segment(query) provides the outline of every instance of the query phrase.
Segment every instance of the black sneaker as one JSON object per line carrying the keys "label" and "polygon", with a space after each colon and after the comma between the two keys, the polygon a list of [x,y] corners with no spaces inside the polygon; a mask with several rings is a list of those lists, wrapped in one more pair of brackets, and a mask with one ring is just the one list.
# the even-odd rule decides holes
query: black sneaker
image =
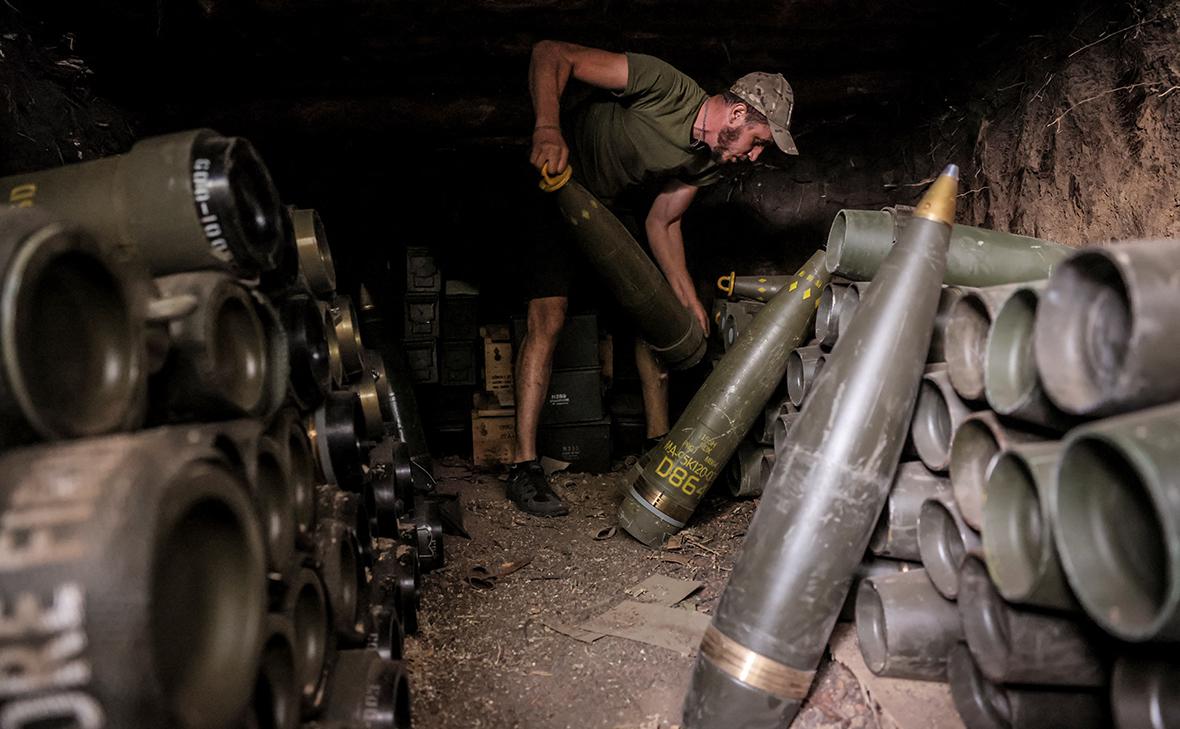
{"label": "black sneaker", "polygon": [[538,459],[515,464],[510,470],[508,484],[506,489],[508,498],[515,503],[518,508],[527,513],[538,516],[562,516],[568,514],[568,509],[550,486]]}

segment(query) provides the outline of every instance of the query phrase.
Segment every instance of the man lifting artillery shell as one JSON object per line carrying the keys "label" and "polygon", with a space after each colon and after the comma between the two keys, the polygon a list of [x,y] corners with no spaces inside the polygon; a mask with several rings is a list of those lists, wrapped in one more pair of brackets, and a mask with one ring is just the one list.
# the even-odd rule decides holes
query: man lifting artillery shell
{"label": "man lifting artillery shell", "polygon": [[[794,93],[780,74],[753,73],[742,77],[725,93],[709,96],[697,83],[662,60],[642,54],[609,52],[562,42],[542,41],[533,47],[528,81],[536,115],[530,161],[543,174],[543,188],[553,192],[572,233],[557,240],[538,240],[527,263],[528,329],[516,362],[517,460],[509,476],[508,495],[524,512],[548,516],[564,515],[568,510],[547,483],[536,452],[537,425],[549,382],[554,348],[564,323],[574,266],[587,259],[645,340],[636,345],[636,359],[642,385],[649,440],[668,432],[667,367],[685,368],[702,357],[708,320],[687,268],[680,222],[699,188],[718,180],[718,164],[757,159],[771,143],[787,154],[798,154],[789,131]],[[571,77],[594,88],[597,94],[562,115],[559,101]],[[659,186],[641,228],[629,207],[636,190]],[[631,236],[645,237],[660,270],[637,246]]]}

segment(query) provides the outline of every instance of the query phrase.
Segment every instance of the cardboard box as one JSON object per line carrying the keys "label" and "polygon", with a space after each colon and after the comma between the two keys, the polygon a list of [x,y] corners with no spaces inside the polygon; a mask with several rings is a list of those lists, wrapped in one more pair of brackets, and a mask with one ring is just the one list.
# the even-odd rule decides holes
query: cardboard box
{"label": "cardboard box", "polygon": [[480,467],[494,467],[500,465],[510,465],[515,459],[515,412],[511,409],[499,409],[497,410],[473,410],[471,415],[472,429],[473,463]]}
{"label": "cardboard box", "polygon": [[493,394],[501,406],[509,407],[515,405],[514,392],[514,364],[512,344],[508,326],[482,326],[480,330],[484,340],[484,389]]}

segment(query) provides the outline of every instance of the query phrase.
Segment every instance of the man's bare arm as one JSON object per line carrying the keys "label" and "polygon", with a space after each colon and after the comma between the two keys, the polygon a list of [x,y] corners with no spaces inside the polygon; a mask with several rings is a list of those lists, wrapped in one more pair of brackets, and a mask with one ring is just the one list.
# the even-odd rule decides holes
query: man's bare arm
{"label": "man's bare arm", "polygon": [[709,330],[708,317],[697,296],[694,284],[687,268],[681,225],[683,215],[689,207],[697,191],[697,187],[678,181],[672,181],[656,196],[645,222],[645,227],[652,251],[678,299],[695,317],[705,332]]}
{"label": "man's bare arm", "polygon": [[546,165],[550,174],[557,174],[564,170],[568,162],[569,151],[560,130],[560,98],[571,77],[595,87],[617,91],[625,89],[628,78],[628,65],[625,55],[563,42],[544,40],[534,45],[531,56],[529,74],[529,88],[535,112],[535,124],[530,162],[539,169]]}

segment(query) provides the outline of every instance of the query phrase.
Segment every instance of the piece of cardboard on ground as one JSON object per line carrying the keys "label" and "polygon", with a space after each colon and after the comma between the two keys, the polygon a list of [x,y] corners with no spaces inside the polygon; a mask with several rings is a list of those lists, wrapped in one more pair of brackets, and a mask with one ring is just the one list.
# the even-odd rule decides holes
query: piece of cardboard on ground
{"label": "piece of cardboard on ground", "polygon": [[[670,608],[698,590],[702,586],[702,582],[679,579],[659,574],[655,574],[625,590],[626,594],[632,597],[635,601],[654,604]],[[607,631],[597,631],[586,626],[590,623],[598,620],[604,616],[600,615],[578,626],[569,625],[549,618],[543,621],[546,626],[564,635],[586,643],[592,643],[605,635]],[[659,620],[666,622],[669,616],[658,616]],[[677,619],[681,616],[670,616]]]}
{"label": "piece of cardboard on ground", "polygon": [[693,654],[697,649],[711,620],[711,616],[690,610],[652,603],[625,601],[606,612],[582,624],[583,629],[669,649],[686,656]]}
{"label": "piece of cardboard on ground", "polygon": [[966,729],[953,704],[948,684],[943,683],[879,677],[872,673],[865,663],[858,646],[855,625],[848,623],[837,624],[829,644],[833,657],[851,671],[885,720],[881,725],[885,729],[891,726],[901,729]]}
{"label": "piece of cardboard on ground", "polygon": [[654,603],[671,607],[680,602],[698,590],[703,583],[696,581],[684,580],[660,574],[655,574],[625,591],[634,601]]}

